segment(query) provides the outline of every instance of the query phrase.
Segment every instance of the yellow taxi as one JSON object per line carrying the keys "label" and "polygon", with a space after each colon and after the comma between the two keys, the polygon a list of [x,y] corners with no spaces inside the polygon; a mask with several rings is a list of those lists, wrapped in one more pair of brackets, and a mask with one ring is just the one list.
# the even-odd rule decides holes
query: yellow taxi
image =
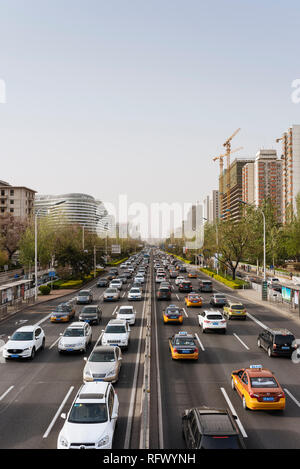
{"label": "yellow taxi", "polygon": [[198,360],[199,355],[198,348],[196,344],[194,336],[184,331],[180,331],[180,332],[176,334],[169,338],[169,347],[171,354],[173,360],[183,359],[187,359]]}
{"label": "yellow taxi", "polygon": [[164,324],[169,323],[178,323],[182,324],[183,322],[183,310],[177,306],[175,305],[169,305],[163,312],[163,320]]}
{"label": "yellow taxi", "polygon": [[70,320],[75,318],[75,310],[74,305],[71,304],[67,302],[68,303],[62,303],[57,306],[54,311],[51,312],[50,321],[53,322],[69,322]]}
{"label": "yellow taxi", "polygon": [[223,311],[224,314],[229,320],[233,318],[241,319],[246,320],[247,314],[247,313],[246,309],[244,305],[240,303],[231,301],[227,301],[227,304],[224,306]]}
{"label": "yellow taxi", "polygon": [[191,271],[188,273],[188,277],[191,278],[197,278],[198,276],[196,272]]}
{"label": "yellow taxi", "polygon": [[192,292],[188,294],[184,299],[187,307],[202,307],[202,303],[203,299],[202,298],[199,294]]}
{"label": "yellow taxi", "polygon": [[275,377],[271,371],[262,367],[262,365],[252,365],[248,368],[232,371],[231,378],[232,389],[236,390],[242,401],[244,409],[259,410],[283,410],[285,407],[285,395],[283,390]]}

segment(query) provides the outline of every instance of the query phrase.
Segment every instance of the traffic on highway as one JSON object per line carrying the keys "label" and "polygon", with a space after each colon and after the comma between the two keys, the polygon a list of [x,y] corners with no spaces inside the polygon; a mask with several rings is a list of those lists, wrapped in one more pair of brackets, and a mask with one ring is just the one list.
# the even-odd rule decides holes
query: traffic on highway
{"label": "traffic on highway", "polygon": [[[29,307],[1,322],[0,391],[0,448],[19,449],[180,449],[254,449],[295,448],[299,445],[300,388],[297,339],[300,335],[300,324],[250,301],[243,303],[237,293],[204,275],[194,266],[185,265],[175,257],[157,248],[148,248],[132,256],[114,270],[106,269],[103,275],[91,282],[84,289],[42,304]],[[145,376],[146,358],[150,360],[150,383],[145,393]],[[146,354],[146,336],[150,329],[150,354]],[[147,424],[142,424],[140,415],[147,415]],[[147,321],[147,310],[152,320]]]}

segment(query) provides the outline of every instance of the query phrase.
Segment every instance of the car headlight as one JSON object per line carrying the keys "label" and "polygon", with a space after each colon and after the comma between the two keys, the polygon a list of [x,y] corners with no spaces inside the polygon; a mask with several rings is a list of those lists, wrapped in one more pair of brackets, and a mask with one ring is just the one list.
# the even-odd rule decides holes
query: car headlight
{"label": "car headlight", "polygon": [[115,374],[115,369],[112,369],[106,373],[106,377],[114,376]]}
{"label": "car headlight", "polygon": [[61,436],[59,441],[62,446],[67,447],[68,447],[68,440],[63,436]]}
{"label": "car headlight", "polygon": [[84,371],[84,377],[91,377],[92,375],[90,371],[89,370],[85,370],[87,371]]}
{"label": "car headlight", "polygon": [[99,447],[101,447],[108,444],[109,442],[109,436],[107,435],[102,438],[100,440],[97,445]]}

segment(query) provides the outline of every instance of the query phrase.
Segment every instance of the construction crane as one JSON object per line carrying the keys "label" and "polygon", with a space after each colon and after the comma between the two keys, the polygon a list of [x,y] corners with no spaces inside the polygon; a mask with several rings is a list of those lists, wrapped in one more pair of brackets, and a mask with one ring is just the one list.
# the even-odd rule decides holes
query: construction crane
{"label": "construction crane", "polygon": [[223,145],[226,149],[227,169],[227,175],[226,173],[227,179],[227,184],[226,182],[227,190],[227,198],[226,196],[227,202],[227,218],[229,218],[230,214],[230,157],[232,152],[231,151],[231,142],[232,140],[237,134],[241,129],[239,127],[225,142]]}
{"label": "construction crane", "polygon": [[[227,155],[228,157],[227,152],[224,154],[222,154],[213,158],[213,161],[215,161],[219,160],[220,172],[220,176],[223,176],[222,179],[222,185],[220,193],[220,200],[221,202],[224,194],[224,178],[223,173],[224,167],[224,162],[223,160]],[[243,147],[240,147],[230,151],[230,154],[232,154],[243,149]],[[222,205],[221,206],[222,208]]]}

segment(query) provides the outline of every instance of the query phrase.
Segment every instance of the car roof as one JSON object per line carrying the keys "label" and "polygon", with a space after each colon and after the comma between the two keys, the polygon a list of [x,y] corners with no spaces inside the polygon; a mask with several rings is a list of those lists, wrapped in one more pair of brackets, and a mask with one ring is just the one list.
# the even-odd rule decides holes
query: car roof
{"label": "car roof", "polygon": [[92,354],[93,352],[97,352],[104,351],[102,352],[115,351],[113,350],[119,347],[115,345],[116,346],[111,346],[97,345],[99,346],[95,346],[91,353]]}
{"label": "car roof", "polygon": [[85,383],[80,389],[76,398],[76,402],[82,402],[82,403],[86,402],[97,401],[95,402],[104,401],[105,403],[105,398],[108,386],[111,384],[107,382],[102,381],[104,382],[93,382]]}
{"label": "car roof", "polygon": [[71,328],[84,328],[86,323],[84,322],[76,321],[78,322],[73,322],[67,327],[68,329]]}
{"label": "car roof", "polygon": [[273,334],[276,335],[290,335],[294,336],[294,334],[288,330],[283,328],[274,329],[270,328],[266,329]]}
{"label": "car roof", "polygon": [[126,320],[118,319],[113,319],[109,321],[107,325],[126,325]]}
{"label": "car roof", "polygon": [[26,325],[28,326],[23,326],[17,329],[16,331],[21,332],[31,332],[35,330],[37,326],[38,327],[39,327],[41,326],[33,325]]}
{"label": "car roof", "polygon": [[201,407],[195,409],[201,428],[203,434],[210,435],[224,435],[224,433],[227,435],[234,435],[239,434],[234,424],[228,411],[223,409]]}
{"label": "car roof", "polygon": [[272,372],[269,370],[265,368],[259,368],[261,369],[253,368],[246,368],[245,370],[248,374],[250,378],[253,377],[269,377],[274,376]]}
{"label": "car roof", "polygon": [[[194,339],[194,335],[187,333],[183,334],[178,333],[174,334],[174,338],[190,338]],[[185,331],[180,331],[183,332]]]}
{"label": "car roof", "polygon": [[134,309],[132,305],[122,305],[124,306],[120,306],[119,310],[124,309],[132,309],[133,310]]}

